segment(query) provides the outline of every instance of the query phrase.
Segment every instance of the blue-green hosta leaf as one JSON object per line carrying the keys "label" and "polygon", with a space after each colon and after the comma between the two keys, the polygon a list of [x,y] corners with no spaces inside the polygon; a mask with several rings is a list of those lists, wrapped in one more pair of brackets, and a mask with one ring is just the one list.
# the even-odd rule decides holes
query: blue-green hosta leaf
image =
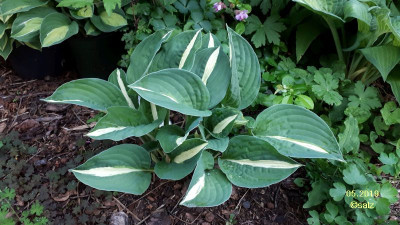
{"label": "blue-green hosta leaf", "polygon": [[2,38],[0,40],[0,55],[5,61],[13,50],[13,45],[14,39],[10,38],[9,38],[7,34],[4,34]]}
{"label": "blue-green hosta leaf", "polygon": [[153,60],[156,54],[159,50],[163,42],[168,39],[172,32],[168,32],[165,30],[160,30],[149,36],[139,43],[135,48],[131,55],[130,60],[130,64],[127,71],[127,80],[129,84],[130,84],[138,80],[145,75],[146,75]]}
{"label": "blue-green hosta leaf", "polygon": [[202,44],[201,49],[208,48],[212,48],[220,46],[221,44],[217,37],[213,34],[211,33],[207,33],[202,36]]}
{"label": "blue-green hosta leaf", "polygon": [[199,160],[186,194],[184,198],[179,204],[189,207],[212,207],[217,206],[223,203],[228,200],[232,192],[232,185],[223,173],[218,169],[214,169],[214,159],[211,153],[204,151],[201,156]]}
{"label": "blue-green hosta leaf", "polygon": [[92,22],[88,20],[88,22],[87,20],[84,26],[84,29],[86,33],[86,35],[93,36],[97,36],[101,34],[101,31],[100,31],[94,26]]}
{"label": "blue-green hosta leaf", "polygon": [[223,104],[236,108],[243,109],[249,106],[256,98],[259,91],[261,79],[259,61],[254,51],[249,43],[242,37],[229,27],[227,27],[229,40],[230,61],[232,72],[231,82],[224,100]]}
{"label": "blue-green hosta leaf", "polygon": [[192,172],[195,167],[203,149],[207,146],[207,142],[201,139],[189,139],[185,141],[172,152],[169,154],[170,162],[164,161],[166,160],[156,163],[154,171],[159,178],[164,179],[179,180],[183,178]]}
{"label": "blue-green hosta leaf", "polygon": [[150,68],[150,72],[158,71],[162,69],[171,68],[189,69],[192,67],[195,54],[197,50],[201,47],[202,43],[202,39],[201,30],[197,30],[193,31],[186,31],[179,34],[169,40],[164,46],[160,52],[156,55]]}
{"label": "blue-green hosta leaf", "polygon": [[159,131],[157,133],[156,139],[159,141],[162,148],[165,153],[169,153],[171,152],[177,147],[182,144],[185,140],[186,139],[184,130],[178,126],[174,125],[167,125],[162,127],[161,127]]}
{"label": "blue-green hosta leaf", "polygon": [[207,110],[210,100],[210,96],[206,87],[198,76],[188,71],[179,69],[166,69],[149,74],[132,84],[128,86],[133,89],[143,98],[152,103],[163,107],[172,110],[188,115],[203,117],[211,115],[211,112]]}
{"label": "blue-green hosta leaf", "polygon": [[211,139],[207,140],[208,142],[208,146],[207,144],[206,149],[210,149],[216,151],[223,152],[227,149],[229,142],[229,137],[223,137],[225,138],[215,139]]}
{"label": "blue-green hosta leaf", "polygon": [[24,42],[29,42],[35,39],[39,34],[40,29],[42,22],[46,16],[57,11],[49,7],[39,7],[31,10],[27,12],[19,13],[17,17],[12,24],[11,37],[17,40]]}
{"label": "blue-green hosta leaf", "polygon": [[240,187],[254,188],[265,187],[278,182],[284,179],[297,170],[302,165],[289,158],[282,155],[271,145],[266,141],[256,137],[250,136],[236,136],[230,140],[227,150],[223,154],[218,163],[221,169],[232,183]]}
{"label": "blue-green hosta leaf", "polygon": [[363,22],[367,25],[369,26],[371,23],[372,16],[370,12],[369,11],[369,6],[365,3],[361,2],[357,0],[348,0],[344,5],[344,19],[351,18],[355,18]]}
{"label": "blue-green hosta leaf", "polygon": [[71,21],[68,17],[61,13],[53,13],[46,16],[42,22],[40,29],[40,41],[43,47],[47,47],[58,44],[62,42],[72,36],[78,33],[79,28],[77,23],[75,21]]}
{"label": "blue-green hosta leaf", "polygon": [[138,110],[136,110],[126,106],[121,106],[111,107],[107,109],[107,115],[100,119],[96,125],[87,135],[92,138],[98,140],[110,139],[115,141],[119,141],[133,136],[140,137],[152,131],[160,125],[165,117],[167,112],[164,108],[158,107],[158,111],[159,119],[155,120],[154,121],[151,113],[150,104],[142,102]]}
{"label": "blue-green hosta leaf", "polygon": [[312,11],[323,16],[327,16],[335,18],[343,22],[344,22],[343,18],[344,14],[344,7],[347,0],[293,0],[293,1],[298,3]]}
{"label": "blue-green hosta leaf", "polygon": [[91,158],[83,164],[71,170],[79,181],[94,188],[107,191],[116,191],[139,195],[143,193],[149,186],[151,181],[150,156],[148,152],[143,148],[139,146],[131,144],[121,144],[123,145],[118,145],[106,150]]}
{"label": "blue-green hosta leaf", "polygon": [[371,23],[371,27],[374,32],[375,38],[376,38],[383,34],[393,31],[393,28],[391,23],[390,10],[386,8],[374,7],[371,11],[373,15]]}
{"label": "blue-green hosta leaf", "polygon": [[100,11],[100,15],[95,15],[90,18],[91,21],[100,31],[105,32],[112,32],[117,30],[127,25],[127,20],[124,11],[118,8],[119,9],[114,10],[110,15],[104,10]]}
{"label": "blue-green hosta leaf", "polygon": [[156,139],[159,141],[162,148],[164,152],[169,153],[173,151],[185,141],[189,135],[191,131],[197,127],[200,123],[202,120],[202,118],[191,117],[187,117],[185,131],[181,128],[175,125],[168,125],[161,127],[159,131],[157,133]]}
{"label": "blue-green hosta leaf", "polygon": [[119,89],[113,84],[104,80],[95,78],[88,78],[84,79],[80,79],[69,82],[62,85],[49,97],[43,100],[50,103],[65,103],[78,105],[83,106],[97,110],[101,110],[106,111],[108,107],[115,106],[128,106],[128,105],[123,95]]}
{"label": "blue-green hosta leaf", "polygon": [[0,4],[0,15],[3,16],[14,14],[16,13],[29,11],[31,9],[47,4],[48,0],[2,0]]}
{"label": "blue-green hosta leaf", "polygon": [[197,52],[195,56],[193,67],[189,70],[200,77],[207,88],[210,94],[210,102],[209,109],[215,106],[222,101],[226,94],[226,92],[230,83],[232,72],[230,69],[229,60],[228,56],[224,53],[221,47],[207,48]]}
{"label": "blue-green hosta leaf", "polygon": [[253,130],[253,134],[267,141],[279,151],[283,155],[299,158],[325,158],[343,161],[342,154],[337,141],[329,127],[322,119],[312,112],[299,106],[282,104],[283,105],[275,105],[261,112],[256,119],[255,127]]}
{"label": "blue-green hosta leaf", "polygon": [[94,6],[95,5],[88,5],[84,7],[76,10],[72,10],[72,9],[69,10],[72,17],[76,19],[80,20],[88,18],[91,18],[93,16]]}
{"label": "blue-green hosta leaf", "polygon": [[400,47],[396,47],[392,45],[383,45],[381,46],[371,47],[362,49],[360,50],[362,54],[366,57],[366,59],[376,67],[381,74],[385,81],[387,77],[390,72],[400,61]]}
{"label": "blue-green hosta leaf", "polygon": [[205,127],[211,134],[213,136],[216,138],[222,138],[227,136],[230,132],[231,131],[235,121],[238,117],[240,113],[240,111],[232,108],[216,108],[212,110],[212,115],[209,117],[205,118]]}

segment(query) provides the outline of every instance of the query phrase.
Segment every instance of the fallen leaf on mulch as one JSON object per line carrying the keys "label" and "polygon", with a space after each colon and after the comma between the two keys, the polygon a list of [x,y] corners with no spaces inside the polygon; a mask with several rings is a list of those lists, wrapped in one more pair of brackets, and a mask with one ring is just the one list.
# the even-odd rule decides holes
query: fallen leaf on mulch
{"label": "fallen leaf on mulch", "polygon": [[92,128],[97,124],[94,122],[88,125],[83,125],[72,128],[62,128],[68,131],[76,131],[85,130],[91,128]]}
{"label": "fallen leaf on mulch", "polygon": [[17,127],[16,128],[18,132],[23,133],[34,127],[39,126],[39,122],[35,121],[37,120],[32,119],[28,119],[24,121],[21,124],[17,125]]}
{"label": "fallen leaf on mulch", "polygon": [[7,123],[1,123],[0,126],[0,133],[4,133],[3,132],[5,129],[7,125],[5,124]]}
{"label": "fallen leaf on mulch", "polygon": [[72,191],[68,191],[64,194],[59,195],[56,197],[52,197],[53,199],[54,200],[58,202],[63,202],[68,200],[70,196],[76,194],[76,191],[74,190],[70,190]]}

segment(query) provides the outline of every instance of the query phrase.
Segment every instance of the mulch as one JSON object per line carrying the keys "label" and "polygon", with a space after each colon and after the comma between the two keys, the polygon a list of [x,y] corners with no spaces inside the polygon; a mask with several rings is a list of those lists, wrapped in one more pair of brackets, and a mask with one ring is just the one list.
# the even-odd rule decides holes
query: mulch
{"label": "mulch", "polygon": [[[214,208],[189,208],[179,205],[180,200],[182,199],[190,182],[190,176],[180,181],[159,180],[154,174],[150,188],[141,197],[122,193],[115,195],[110,199],[99,198],[94,193],[89,193],[84,184],[79,183],[77,191],[59,194],[55,188],[50,199],[55,204],[49,211],[54,210],[49,214],[49,220],[55,224],[62,224],[67,213],[69,215],[76,205],[82,204],[81,200],[86,198],[87,195],[89,204],[95,203],[99,205],[95,210],[85,212],[88,216],[87,222],[84,223],[76,222],[76,224],[96,224],[94,221],[96,217],[110,217],[114,212],[122,211],[128,214],[134,224],[170,225],[169,224],[230,224],[226,222],[234,222],[232,224],[305,224],[308,213],[302,207],[306,198],[302,192],[305,191],[297,187],[293,182],[296,177],[304,176],[304,170],[300,170],[284,181],[266,188],[250,189],[234,187],[231,198],[222,205]],[[77,75],[71,72],[67,72],[64,75],[55,78],[49,77],[44,80],[30,80],[29,82],[18,78],[11,69],[0,66],[0,137],[14,130],[19,132],[19,137],[26,144],[37,147],[37,153],[29,159],[30,162],[46,162],[47,165],[37,168],[37,173],[44,174],[51,170],[56,170],[66,166],[68,161],[83,154],[85,151],[96,151],[92,149],[104,149],[116,143],[111,142],[95,142],[84,136],[93,124],[87,125],[86,121],[97,114],[97,112],[80,106],[49,104],[40,100],[50,95],[59,85],[77,78]],[[139,144],[141,142],[132,138],[122,142]],[[67,175],[71,180],[75,179],[71,173],[67,172]],[[95,192],[94,189],[89,189],[89,192]],[[79,221],[78,217],[71,220]]]}

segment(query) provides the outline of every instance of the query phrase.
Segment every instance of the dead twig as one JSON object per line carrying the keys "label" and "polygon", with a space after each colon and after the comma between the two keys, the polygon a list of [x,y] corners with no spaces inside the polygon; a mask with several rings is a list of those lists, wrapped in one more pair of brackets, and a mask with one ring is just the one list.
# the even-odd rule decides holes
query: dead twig
{"label": "dead twig", "polygon": [[151,213],[138,223],[135,225],[139,225],[143,223],[149,218],[150,218],[151,215],[156,212],[163,208],[165,205],[164,204],[162,205],[156,209],[156,210]]}
{"label": "dead twig", "polygon": [[131,215],[138,221],[140,221],[140,218],[139,218],[132,212],[123,204],[116,198],[114,196],[113,198],[117,203],[118,204],[123,208]]}

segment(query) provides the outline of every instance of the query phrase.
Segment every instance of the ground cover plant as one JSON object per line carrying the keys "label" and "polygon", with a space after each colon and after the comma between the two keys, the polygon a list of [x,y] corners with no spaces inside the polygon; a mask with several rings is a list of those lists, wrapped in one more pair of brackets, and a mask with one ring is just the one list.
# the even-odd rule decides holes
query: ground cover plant
{"label": "ground cover plant", "polygon": [[[196,206],[208,207],[222,204],[231,196],[232,184],[250,188],[265,187],[286,178],[302,165],[290,158],[323,158],[344,161],[338,144],[332,132],[324,121],[311,112],[301,107],[290,105],[279,105],[269,108],[258,115],[254,122],[244,118],[240,110],[248,107],[257,98],[260,81],[260,71],[257,57],[248,42],[228,27],[229,43],[229,56],[223,52],[216,37],[210,33],[202,35],[201,30],[185,31],[174,36],[172,31],[159,31],[148,37],[137,46],[131,56],[131,63],[126,74],[120,68],[111,74],[108,81],[96,79],[81,79],[64,84],[44,101],[52,103],[70,103],[108,112],[87,135],[95,139],[111,139],[117,141],[133,136],[141,138],[145,144],[141,146],[126,144],[115,146],[95,156],[77,168],[71,170],[79,180],[98,189],[120,191],[135,194],[142,194],[149,186],[152,172],[162,179],[180,180],[195,170],[185,197],[180,204],[191,207]],[[185,115],[185,129],[169,124],[169,109]],[[233,137],[228,136],[235,125],[244,127],[246,131],[238,133]]]}

